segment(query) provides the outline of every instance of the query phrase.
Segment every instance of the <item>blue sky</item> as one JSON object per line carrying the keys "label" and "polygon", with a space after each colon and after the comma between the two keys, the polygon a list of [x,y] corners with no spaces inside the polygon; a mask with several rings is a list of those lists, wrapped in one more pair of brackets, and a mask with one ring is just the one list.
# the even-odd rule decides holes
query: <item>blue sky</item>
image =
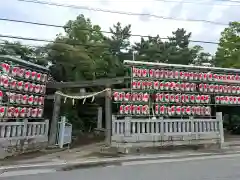
{"label": "blue sky", "polygon": [[[192,39],[196,40],[211,41],[218,42],[221,32],[226,26],[197,22],[178,21],[158,19],[152,17],[142,16],[129,16],[118,14],[112,14],[101,12],[68,8],[51,6],[22,2],[15,0],[2,1],[0,3],[0,18],[6,18],[38,22],[61,25],[64,25],[68,20],[73,19],[79,14],[83,14],[91,19],[94,24],[99,24],[102,28],[104,30],[108,31],[109,27],[118,21],[125,25],[132,24],[132,33],[134,34],[149,35],[154,36],[158,34],[162,37],[166,37],[178,28],[185,28],[187,31],[192,32]],[[227,0],[160,0],[43,0],[46,1],[64,4],[78,5],[111,10],[116,11],[125,11],[129,12],[154,14],[162,16],[172,17],[186,19],[201,19],[226,23],[230,21],[240,21],[240,2],[231,2]],[[52,40],[56,35],[56,34],[64,31],[60,28],[46,27],[10,22],[0,21],[0,34],[46,39]],[[216,49],[216,45],[205,44],[201,44],[205,49],[205,50],[213,53]],[[40,42],[24,41],[24,43],[35,45],[41,44]],[[141,37],[135,37],[130,40],[133,42],[139,41]],[[165,1],[175,1],[173,2],[163,2]],[[185,3],[188,2],[195,2],[193,3]]]}

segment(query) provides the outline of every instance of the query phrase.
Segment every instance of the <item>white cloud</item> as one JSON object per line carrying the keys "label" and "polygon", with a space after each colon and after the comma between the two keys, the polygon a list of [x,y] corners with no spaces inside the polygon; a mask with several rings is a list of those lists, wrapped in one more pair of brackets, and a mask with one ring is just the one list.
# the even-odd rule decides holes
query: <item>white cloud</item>
{"label": "white cloud", "polygon": [[[192,32],[192,39],[196,40],[211,41],[218,41],[220,33],[225,27],[225,26],[216,25],[198,22],[176,21],[145,16],[131,16],[119,14],[113,14],[88,10],[78,9],[59,7],[22,2],[14,0],[7,1],[0,1],[0,17],[45,23],[63,25],[70,19],[75,19],[78,14],[83,14],[91,19],[94,24],[98,24],[106,31],[114,24],[119,21],[124,25],[131,24],[133,34],[149,35],[154,36],[158,34],[162,37],[166,37],[172,34],[170,33],[178,28],[185,28],[188,32]],[[228,2],[222,2],[210,0],[199,1],[206,3],[212,3],[209,5],[203,4],[174,2],[169,3],[153,0],[72,0],[49,0],[49,2],[81,6],[85,6],[102,9],[106,9],[114,11],[120,11],[137,13],[154,14],[160,16],[189,19],[202,19],[227,23],[231,20],[239,20],[240,13],[239,9],[240,5],[239,3],[234,3],[238,6],[218,6],[213,4],[222,4],[226,5],[231,4],[235,4]],[[53,39],[57,33],[64,31],[59,28],[47,27],[9,22],[0,22],[0,34],[4,34],[11,35],[29,37],[44,39]],[[217,47],[214,45],[201,44],[207,51],[214,52]],[[138,41],[141,37],[134,37],[131,41]],[[35,44],[35,42],[27,42],[30,44]]]}

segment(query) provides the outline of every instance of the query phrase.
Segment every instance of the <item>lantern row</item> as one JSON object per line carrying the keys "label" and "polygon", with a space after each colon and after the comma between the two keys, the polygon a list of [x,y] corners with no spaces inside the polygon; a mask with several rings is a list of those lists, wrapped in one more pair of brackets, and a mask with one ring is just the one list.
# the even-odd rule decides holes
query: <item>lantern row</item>
{"label": "lantern row", "polygon": [[215,103],[218,104],[236,104],[240,105],[240,97],[232,96],[215,96]]}
{"label": "lantern row", "polygon": [[47,74],[43,74],[38,72],[29,70],[24,68],[21,68],[17,66],[12,66],[6,63],[1,63],[1,68],[3,73],[12,77],[16,77],[23,78],[27,80],[32,80],[44,83],[48,82],[47,81]]}
{"label": "lantern row", "polygon": [[26,117],[31,118],[41,118],[43,114],[43,109],[41,108],[30,108],[22,107],[24,108],[18,107],[10,107],[0,106],[0,118],[17,118],[22,117],[22,118]]}
{"label": "lantern row", "polygon": [[178,115],[191,115],[206,116],[210,116],[211,114],[211,108],[208,106],[167,106],[161,105],[163,106],[155,105],[155,114],[158,115],[169,115],[173,116]]}
{"label": "lantern row", "polygon": [[[149,89],[167,91],[175,91],[192,92],[196,92],[196,91],[198,88],[200,92],[209,93],[221,93],[236,94],[240,94],[240,86],[223,85],[213,84],[202,84],[202,83],[198,85],[195,83],[171,82],[159,81],[133,81],[132,84],[132,89],[135,90],[144,90]],[[147,83],[147,87],[146,85]]]}
{"label": "lantern row", "polygon": [[[210,116],[211,114],[211,108],[207,106],[167,106],[161,105],[163,106],[157,105],[155,105],[155,115],[167,115],[171,116],[182,115],[191,115],[206,116]],[[132,105],[121,105],[119,109],[120,114],[123,115],[149,115],[150,113],[150,109],[148,105],[136,105],[130,104]]]}
{"label": "lantern row", "polygon": [[12,90],[16,90],[28,92],[31,92],[45,94],[46,90],[46,85],[37,84],[28,82],[18,81],[14,79],[10,78],[9,77],[4,75],[0,75],[0,86],[5,88],[6,89],[10,88]]}
{"label": "lantern row", "polygon": [[229,82],[240,83],[240,77],[238,74],[234,75],[220,74],[214,74],[210,72],[206,73],[197,72],[181,71],[175,71],[160,69],[145,69],[133,67],[132,70],[132,77],[135,78],[144,78],[148,77],[150,78],[169,79],[176,79],[193,81],[206,81],[225,82]]}
{"label": "lantern row", "polygon": [[114,101],[127,102],[148,102],[150,98],[151,95],[156,102],[167,103],[196,103],[209,104],[211,99],[210,100],[210,95],[205,95],[187,94],[174,94],[162,93],[158,93],[150,95],[151,94],[146,93],[138,92],[140,93],[132,92],[134,93],[126,92],[115,92],[114,91],[113,96]]}

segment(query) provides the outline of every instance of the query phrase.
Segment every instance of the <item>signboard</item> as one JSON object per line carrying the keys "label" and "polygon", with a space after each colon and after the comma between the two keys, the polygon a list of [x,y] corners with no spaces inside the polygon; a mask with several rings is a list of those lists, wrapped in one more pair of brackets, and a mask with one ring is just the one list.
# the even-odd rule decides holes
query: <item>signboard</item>
{"label": "signboard", "polygon": [[219,105],[240,105],[240,77],[238,74],[238,70],[234,69],[204,67],[180,65],[157,63],[153,63],[133,61],[125,61],[125,64],[131,69],[131,87],[132,88],[120,91],[115,91],[113,94],[113,98],[115,102],[119,103],[119,114],[126,116],[203,116],[207,117],[212,115],[212,109]]}

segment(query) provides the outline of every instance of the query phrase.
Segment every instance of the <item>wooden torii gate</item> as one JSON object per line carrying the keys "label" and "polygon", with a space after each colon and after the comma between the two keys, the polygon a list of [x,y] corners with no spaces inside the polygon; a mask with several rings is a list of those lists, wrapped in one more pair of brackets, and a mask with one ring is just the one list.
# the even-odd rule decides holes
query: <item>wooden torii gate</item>
{"label": "wooden torii gate", "polygon": [[[59,91],[60,91],[64,88],[79,88],[81,92],[74,94],[71,95],[75,96],[84,96],[89,95],[95,93],[93,92],[89,93],[85,92],[85,88],[89,87],[93,87],[100,86],[107,88],[111,88],[112,85],[118,84],[122,84],[127,79],[129,79],[129,77],[120,77],[116,78],[106,79],[101,79],[89,81],[65,82],[50,82],[47,84],[47,88],[51,89],[55,89]],[[56,93],[53,95],[49,95],[48,94],[47,99],[54,99],[54,106],[51,124],[50,129],[49,145],[54,145],[57,134],[57,128],[60,111],[61,101],[62,96]],[[107,91],[103,94],[99,94],[100,97],[105,97],[105,141],[107,145],[110,145],[111,141],[111,123],[112,115],[111,98],[108,97],[111,96],[111,92]]]}

